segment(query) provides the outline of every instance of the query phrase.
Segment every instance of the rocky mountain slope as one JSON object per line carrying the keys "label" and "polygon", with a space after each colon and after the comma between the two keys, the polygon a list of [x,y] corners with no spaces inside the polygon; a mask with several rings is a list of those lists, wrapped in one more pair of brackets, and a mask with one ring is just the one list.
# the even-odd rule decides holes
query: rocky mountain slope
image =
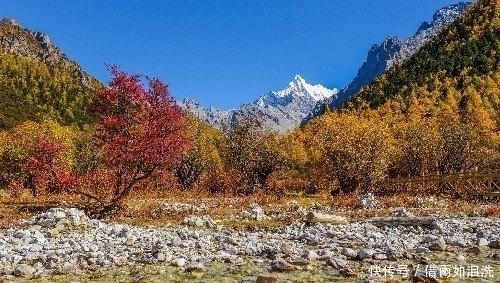
{"label": "rocky mountain slope", "polygon": [[387,71],[392,67],[401,63],[406,59],[413,55],[433,37],[456,19],[463,12],[470,6],[471,2],[460,2],[460,3],[447,6],[436,11],[431,22],[424,21],[413,36],[405,40],[401,40],[396,37],[388,37],[382,43],[373,45],[369,51],[366,60],[359,69],[356,76],[347,86],[340,90],[337,96],[330,99],[317,105],[304,121],[305,122],[319,114],[324,104],[328,104],[332,108],[337,108],[360,90],[364,86],[370,83],[376,78]]}
{"label": "rocky mountain slope", "polygon": [[355,100],[350,101],[350,105],[354,106],[367,105],[375,109],[390,100],[394,103],[399,103],[401,111],[405,111],[411,106],[417,104],[421,106],[420,111],[425,111],[430,115],[434,114],[436,108],[446,108],[448,112],[456,111],[462,114],[466,120],[473,120],[480,124],[488,124],[490,119],[498,122],[498,113],[500,106],[498,87],[500,76],[499,68],[500,60],[500,8],[497,0],[478,0],[458,19],[432,39],[416,53],[399,65],[395,66],[358,92]]}
{"label": "rocky mountain slope", "polygon": [[99,82],[83,71],[79,65],[72,61],[52,43],[47,35],[24,28],[14,20],[5,19],[0,22],[0,102],[0,129],[8,129],[26,120],[52,119],[62,124],[82,126],[93,120],[87,113],[86,108],[95,89],[100,86]]}
{"label": "rocky mountain slope", "polygon": [[57,46],[53,44],[48,35],[41,32],[35,31],[22,27],[19,23],[12,19],[3,19],[0,23],[0,49],[4,52],[14,54],[23,57],[33,59],[46,64],[52,68],[63,67],[74,67],[82,82],[87,85],[91,84],[92,77],[88,74],[77,64],[69,59]]}
{"label": "rocky mountain slope", "polygon": [[189,111],[202,120],[222,130],[226,130],[235,125],[240,119],[247,118],[255,118],[259,119],[263,122],[263,126],[269,129],[283,132],[295,128],[306,117],[317,103],[335,96],[338,91],[337,89],[328,89],[321,85],[311,85],[298,75],[296,75],[286,88],[277,92],[271,91],[262,95],[252,103],[242,105],[240,108],[227,111],[221,111],[212,107],[204,109],[199,103],[191,99],[186,99],[178,103],[182,108]]}

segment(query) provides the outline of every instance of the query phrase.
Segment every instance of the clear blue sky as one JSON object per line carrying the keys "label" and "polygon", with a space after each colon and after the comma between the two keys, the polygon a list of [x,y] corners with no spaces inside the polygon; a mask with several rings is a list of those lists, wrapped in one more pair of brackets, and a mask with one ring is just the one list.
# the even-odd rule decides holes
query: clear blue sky
{"label": "clear blue sky", "polygon": [[170,85],[171,93],[178,99],[189,97],[196,99],[205,106],[215,106],[222,109],[233,108],[252,101],[265,92],[284,88],[295,74],[299,74],[310,83],[320,83],[328,87],[342,88],[354,77],[358,68],[366,58],[367,52],[373,44],[379,43],[388,36],[397,36],[403,39],[412,35],[424,20],[430,21],[436,9],[460,1],[446,0],[270,0],[94,0],[79,1],[57,0],[44,1],[32,0],[0,0],[0,17],[13,18],[25,27],[46,33],[70,58],[76,61],[88,72],[104,82],[110,79],[103,63],[119,64],[125,71],[159,77]]}

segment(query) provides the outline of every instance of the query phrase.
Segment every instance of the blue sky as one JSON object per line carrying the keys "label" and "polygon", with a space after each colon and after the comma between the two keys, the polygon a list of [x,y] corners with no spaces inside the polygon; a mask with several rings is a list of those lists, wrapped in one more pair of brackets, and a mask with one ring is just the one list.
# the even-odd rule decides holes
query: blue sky
{"label": "blue sky", "polygon": [[431,21],[434,10],[459,1],[441,0],[286,0],[126,0],[96,0],[78,1],[56,0],[46,1],[28,0],[0,0],[0,17],[13,18],[25,27],[47,33],[54,43],[87,71],[105,83],[109,78],[104,63],[119,64],[125,71],[158,77],[169,84],[171,92],[177,100],[190,96],[205,106],[215,106],[222,109],[234,108],[254,100],[260,95],[270,90],[279,90],[285,87],[295,74],[299,74],[311,84],[320,83],[330,88],[342,88],[353,78],[371,46],[382,41],[388,36],[397,36],[403,39],[412,35],[424,20]]}

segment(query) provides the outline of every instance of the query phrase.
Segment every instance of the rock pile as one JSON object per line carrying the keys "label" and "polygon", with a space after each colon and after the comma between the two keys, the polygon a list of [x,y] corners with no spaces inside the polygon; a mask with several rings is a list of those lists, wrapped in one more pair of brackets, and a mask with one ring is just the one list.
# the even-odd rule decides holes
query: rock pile
{"label": "rock pile", "polygon": [[395,217],[414,217],[414,215],[406,210],[405,208],[397,208],[392,212],[392,216]]}
{"label": "rock pile", "polygon": [[207,207],[205,203],[194,204],[176,203],[162,203],[164,204],[160,207],[152,210],[151,213],[154,217],[161,217],[178,213],[186,212],[193,213],[201,213],[205,211],[206,211]]}
{"label": "rock pile", "polygon": [[362,208],[367,209],[374,209],[379,208],[379,204],[380,205],[378,201],[374,196],[373,194],[369,193],[362,195],[360,202],[361,202],[361,204]]}
{"label": "rock pile", "polygon": [[191,215],[191,216],[186,217],[183,222],[183,224],[194,227],[214,227],[216,224],[216,222],[206,215],[201,217]]}
{"label": "rock pile", "polygon": [[250,211],[242,211],[239,216],[244,219],[254,220],[256,221],[260,221],[264,220],[269,219],[268,215],[267,217],[264,211],[258,204],[254,203],[253,202],[250,206]]}

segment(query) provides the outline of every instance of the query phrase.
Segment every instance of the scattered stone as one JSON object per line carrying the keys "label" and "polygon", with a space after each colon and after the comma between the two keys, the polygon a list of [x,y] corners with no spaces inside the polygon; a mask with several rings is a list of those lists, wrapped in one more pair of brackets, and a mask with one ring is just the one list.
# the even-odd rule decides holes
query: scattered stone
{"label": "scattered stone", "polygon": [[335,225],[339,225],[348,224],[348,222],[346,218],[342,216],[333,215],[329,214],[324,214],[317,212],[312,212],[312,211],[307,214],[306,218],[307,222],[312,223],[327,223]]}
{"label": "scattered stone", "polygon": [[169,215],[179,213],[181,212],[200,213],[206,210],[207,208],[205,203],[193,204],[194,205],[182,203],[164,203],[160,208],[152,210],[152,214],[156,217],[160,217],[164,215]]}
{"label": "scattered stone", "polygon": [[187,272],[199,271],[203,271],[204,269],[204,265],[202,263],[196,262],[197,263],[192,263],[187,266],[186,269]]}
{"label": "scattered stone", "polygon": [[176,266],[177,267],[182,267],[186,265],[186,260],[183,258],[178,258],[172,261],[172,265]]}
{"label": "scattered stone", "polygon": [[438,240],[429,246],[429,250],[434,251],[446,251],[447,246],[446,243],[442,237],[441,236]]}
{"label": "scattered stone", "polygon": [[374,253],[375,255],[375,250],[371,249],[362,249],[358,251],[358,257],[360,260],[369,259],[373,258]]}
{"label": "scattered stone", "polygon": [[216,224],[210,217],[206,215],[202,217],[199,217],[191,215],[191,216],[186,217],[183,222],[183,224],[190,226],[197,227],[204,227],[202,226],[209,227],[214,227]]}
{"label": "scattered stone", "polygon": [[253,202],[250,206],[250,211],[243,211],[240,213],[240,217],[244,219],[247,219],[257,221],[261,221],[267,219],[269,219],[268,218],[263,210],[258,204],[254,203]]}
{"label": "scattered stone", "polygon": [[373,259],[378,260],[386,260],[388,259],[387,255],[380,253],[376,253],[375,255],[374,253]]}
{"label": "scattered stone", "polygon": [[378,230],[379,228],[371,223],[369,222],[367,222],[363,224],[364,227],[366,231]]}
{"label": "scattered stone", "polygon": [[405,208],[396,208],[392,213],[392,217],[414,217],[414,215],[406,210]]}
{"label": "scattered stone", "polygon": [[490,245],[489,244],[488,240],[484,238],[479,238],[477,241],[477,245],[481,247],[486,246]]}
{"label": "scattered stone", "polygon": [[58,268],[56,272],[58,274],[73,274],[77,272],[78,271],[78,267],[73,264],[69,262],[64,262],[61,267]]}
{"label": "scattered stone", "polygon": [[99,250],[99,246],[95,244],[91,244],[89,247],[89,250],[92,252],[97,252]]}
{"label": "scattered stone", "polygon": [[33,244],[30,248],[29,251],[32,252],[39,252],[43,250],[43,247],[41,245],[37,244]]}
{"label": "scattered stone", "polygon": [[500,240],[494,240],[496,241],[492,241],[488,244],[488,248],[489,247],[493,249],[500,249]]}
{"label": "scattered stone", "polygon": [[319,256],[315,251],[310,250],[306,250],[302,256],[304,259],[309,260],[316,260],[320,257]]}
{"label": "scattered stone", "polygon": [[14,233],[13,237],[18,239],[22,239],[30,236],[30,232],[29,231],[19,230]]}
{"label": "scattered stone", "polygon": [[421,247],[417,247],[415,251],[418,253],[423,253],[425,254],[430,252],[430,249],[425,247],[419,246]]}
{"label": "scattered stone", "polygon": [[480,254],[481,253],[481,249],[478,247],[473,247],[469,248],[464,252],[468,253],[476,255],[476,256]]}
{"label": "scattered stone", "polygon": [[378,227],[393,227],[402,226],[409,227],[416,226],[423,227],[440,230],[439,225],[434,217],[378,217],[370,219],[370,223]]}
{"label": "scattered stone", "polygon": [[326,261],[328,265],[333,267],[336,269],[342,269],[346,267],[347,267],[347,260],[345,256],[334,256],[336,257],[331,257],[326,260],[328,261]]}
{"label": "scattered stone", "polygon": [[397,261],[399,259],[403,257],[402,253],[399,249],[392,247],[388,247],[386,251],[386,255],[388,259],[389,260],[393,261]]}
{"label": "scattered stone", "polygon": [[[164,262],[197,272],[206,263],[214,260],[231,263],[230,268],[237,269],[248,260],[264,263],[269,259],[276,259],[269,264],[275,272],[285,272],[300,269],[308,270],[319,269],[311,261],[320,259],[346,276],[355,276],[354,272],[349,273],[348,260],[365,260],[358,265],[365,267],[378,261],[410,259],[420,264],[430,264],[430,259],[425,257],[430,249],[451,251],[444,239],[452,246],[456,246],[456,260],[467,260],[459,253],[475,254],[479,255],[486,251],[492,259],[500,258],[497,246],[500,224],[497,219],[457,217],[443,217],[433,223],[441,225],[441,229],[431,228],[436,226],[410,226],[428,218],[397,215],[388,222],[367,221],[347,223],[343,226],[321,223],[310,225],[301,220],[274,230],[258,228],[251,230],[234,230],[220,225],[211,229],[196,229],[191,227],[214,225],[204,216],[197,216],[185,221],[188,226],[168,225],[161,227],[143,227],[90,220],[78,210],[63,209],[50,210],[27,220],[21,221],[19,227],[2,230],[0,237],[0,279],[10,274],[23,274],[29,278],[43,277],[58,273],[69,274],[92,270],[145,263],[150,264]],[[69,233],[48,233],[58,227]],[[257,276],[251,276],[250,282],[256,280]],[[79,225],[84,229],[73,229]],[[486,246],[494,248],[491,252]]]}
{"label": "scattered stone", "polygon": [[282,243],[281,247],[280,248],[281,252],[286,256],[290,256],[292,253],[293,252],[291,246],[287,243]]}
{"label": "scattered stone", "polygon": [[348,248],[343,248],[341,254],[347,258],[347,259],[352,260],[357,259],[358,253],[358,252],[352,249]]}
{"label": "scattered stone", "polygon": [[272,266],[271,267],[272,271],[281,272],[286,272],[293,271],[297,269],[297,267],[289,263],[283,259],[279,258],[272,262]]}
{"label": "scattered stone", "polygon": [[159,252],[158,254],[157,252],[156,259],[160,262],[164,262],[166,261],[166,257],[165,253],[161,252]]}
{"label": "scattered stone", "polygon": [[[8,275],[9,275],[13,274],[14,270],[10,264],[8,264],[4,266],[3,269],[4,270],[0,270],[1,271],[3,271],[3,274]],[[1,272],[0,273],[1,275]]]}
{"label": "scattered stone", "polygon": [[20,264],[18,265],[17,265],[13,272],[15,275],[20,276],[27,276],[31,275],[35,273],[35,269],[31,266],[27,264]]}
{"label": "scattered stone", "polygon": [[361,206],[365,209],[375,209],[379,208],[379,204],[378,200],[376,200],[373,194],[369,193],[365,194],[361,197]]}
{"label": "scattered stone", "polygon": [[175,247],[179,247],[181,245],[182,239],[181,241],[180,237],[176,236],[174,236],[171,241],[171,246]]}
{"label": "scattered stone", "polygon": [[47,232],[48,236],[52,238],[59,234],[61,232],[65,229],[65,226],[63,225],[60,225],[56,226],[56,227],[52,229]]}
{"label": "scattered stone", "polygon": [[256,283],[273,283],[277,282],[278,278],[278,274],[274,273],[267,273],[265,274],[260,274],[257,278]]}
{"label": "scattered stone", "polygon": [[54,219],[42,219],[39,221],[39,225],[44,228],[50,228],[55,226],[56,222]]}

